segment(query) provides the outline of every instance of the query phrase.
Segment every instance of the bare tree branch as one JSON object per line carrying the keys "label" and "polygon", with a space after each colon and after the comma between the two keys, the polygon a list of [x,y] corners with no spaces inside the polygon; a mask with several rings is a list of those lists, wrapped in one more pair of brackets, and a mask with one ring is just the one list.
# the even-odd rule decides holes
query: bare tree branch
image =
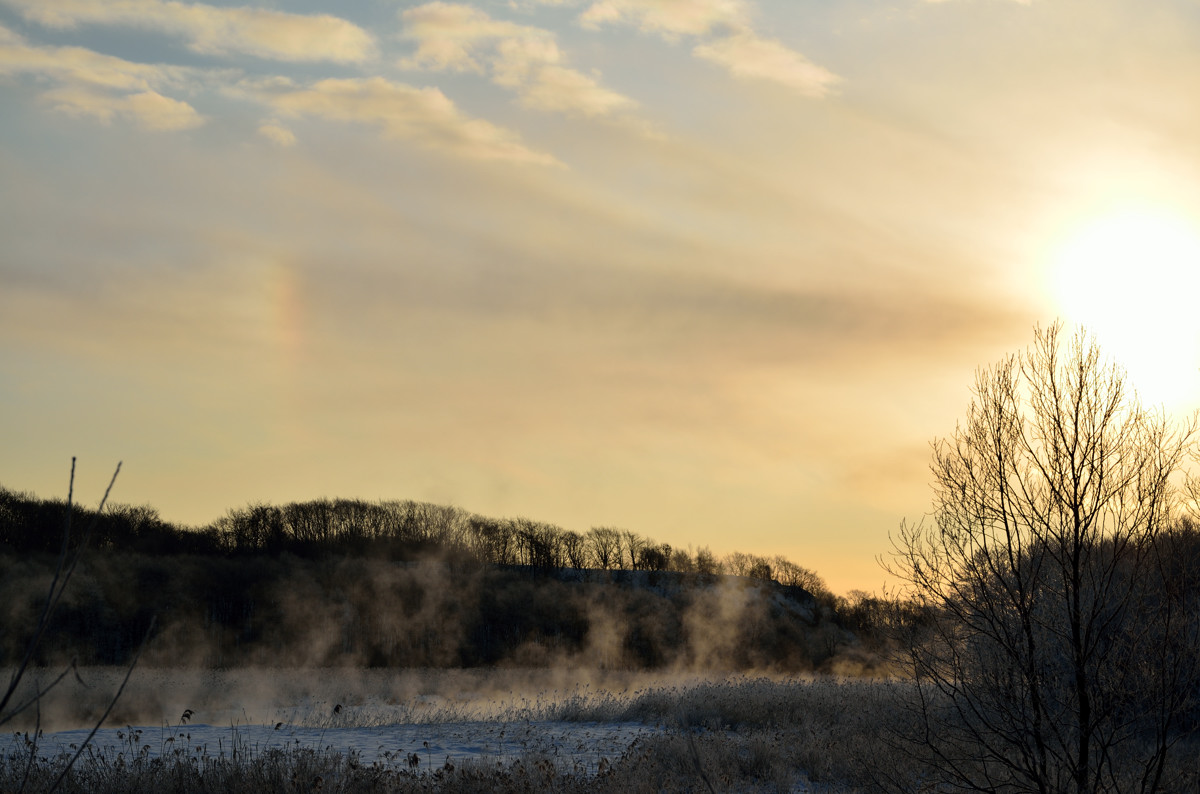
{"label": "bare tree branch", "polygon": [[904,658],[919,694],[912,709],[926,727],[917,749],[956,787],[978,791],[1055,792],[1157,791],[1163,787],[1167,753],[1188,727],[1182,722],[1198,680],[1197,619],[1184,606],[1200,589],[1161,563],[1183,500],[1178,482],[1183,463],[1194,450],[1197,419],[1179,425],[1142,407],[1126,385],[1124,371],[1104,359],[1096,343],[1081,329],[1063,346],[1057,324],[1036,331],[1032,348],[979,371],[967,417],[951,437],[933,443],[934,502],[931,517],[915,525],[901,524],[888,570],[906,583],[906,595],[930,616],[922,633],[904,636]]}

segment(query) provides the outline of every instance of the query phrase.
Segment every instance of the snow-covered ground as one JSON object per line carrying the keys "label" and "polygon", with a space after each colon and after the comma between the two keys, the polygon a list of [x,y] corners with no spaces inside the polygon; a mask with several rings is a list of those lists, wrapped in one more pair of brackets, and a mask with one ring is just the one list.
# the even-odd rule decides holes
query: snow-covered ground
{"label": "snow-covered ground", "polygon": [[[325,775],[380,774],[417,780],[455,774],[534,775],[551,789],[558,776],[616,775],[622,786],[648,779],[662,781],[708,777],[730,781],[728,789],[841,792],[838,783],[811,784],[807,770],[815,770],[828,781],[859,776],[864,763],[909,770],[908,759],[879,741],[881,722],[896,713],[896,687],[893,683],[820,678],[654,673],[570,668],[437,670],[328,668],[263,668],[216,669],[137,668],[102,729],[96,734],[76,769],[112,773],[180,768],[155,762],[160,758],[193,759],[182,768],[255,772],[320,767]],[[0,731],[0,752],[18,782],[25,773],[35,721],[44,729],[35,753],[53,768],[63,753],[74,754],[109,704],[127,671],[116,668],[81,669]],[[24,702],[63,670],[32,670],[15,702]]]}
{"label": "snow-covered ground", "polygon": [[[659,729],[635,723],[586,723],[555,721],[501,722],[479,721],[454,723],[322,728],[282,725],[243,724],[219,726],[196,724],[171,727],[137,726],[100,729],[91,742],[93,750],[113,760],[120,754],[156,757],[178,753],[229,757],[234,753],[251,757],[276,749],[304,748],[356,754],[362,764],[378,762],[408,766],[411,753],[422,770],[470,759],[477,761],[507,763],[526,755],[550,757],[584,773],[595,772],[603,759],[613,762],[639,738],[657,733]],[[89,728],[43,733],[37,755],[48,756],[71,752],[88,737]],[[0,752],[5,753],[25,747],[26,735],[10,733],[0,740]]]}
{"label": "snow-covered ground", "polygon": [[[661,728],[636,722],[563,720],[562,704],[625,696],[644,681],[616,676],[594,684],[558,671],[300,670],[249,669],[225,671],[144,668],[135,670],[113,713],[91,741],[91,750],[111,759],[141,755],[155,757],[186,753],[212,757],[257,756],[274,749],[303,749],[356,754],[361,764],[380,762],[407,767],[415,760],[423,771],[466,759],[507,764],[526,755],[551,757],[565,767],[593,773],[604,759],[613,763],[640,738],[660,733]],[[43,701],[38,756],[72,753],[85,739],[125,674],[116,668],[81,669],[82,679],[67,678]],[[11,725],[0,738],[0,754],[27,748],[34,715],[29,709],[20,725]],[[43,681],[55,671],[40,671],[29,679]]]}

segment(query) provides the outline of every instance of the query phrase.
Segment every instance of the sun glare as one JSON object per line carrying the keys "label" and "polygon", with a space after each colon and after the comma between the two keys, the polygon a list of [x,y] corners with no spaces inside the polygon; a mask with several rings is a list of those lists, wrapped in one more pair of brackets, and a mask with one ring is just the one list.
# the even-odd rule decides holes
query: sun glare
{"label": "sun glare", "polygon": [[1070,232],[1053,258],[1053,295],[1065,319],[1085,326],[1096,335],[1103,348],[1127,369],[1132,384],[1145,403],[1165,405],[1168,409],[1193,409],[1200,404],[1200,322],[1195,313],[1200,294],[1200,229],[1196,222],[1169,212],[1145,209],[1127,209],[1096,218]]}

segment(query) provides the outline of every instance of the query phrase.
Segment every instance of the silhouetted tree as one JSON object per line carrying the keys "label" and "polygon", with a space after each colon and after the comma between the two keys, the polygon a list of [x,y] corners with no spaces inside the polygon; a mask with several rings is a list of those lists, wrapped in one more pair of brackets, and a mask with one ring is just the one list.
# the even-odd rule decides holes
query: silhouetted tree
{"label": "silhouetted tree", "polygon": [[770,563],[764,558],[753,556],[747,569],[747,576],[767,581],[772,581],[772,569]]}
{"label": "silhouetted tree", "polygon": [[694,559],[687,549],[673,548],[671,552],[671,556],[669,564],[669,569],[683,573],[689,573],[694,572],[696,567]]}
{"label": "silhouetted tree", "polygon": [[470,545],[480,559],[495,565],[508,565],[514,563],[514,548],[512,527],[506,522],[480,516],[473,516],[468,520],[467,529]]}
{"label": "silhouetted tree", "polygon": [[639,569],[655,572],[666,570],[669,559],[670,546],[661,547],[653,544],[648,544],[643,547],[639,556],[640,562]]}
{"label": "silhouetted tree", "polygon": [[514,534],[520,553],[520,561],[524,564],[545,571],[549,571],[562,567],[562,559],[560,539],[561,530],[554,526],[537,522],[524,518],[518,518],[513,521]]}
{"label": "silhouetted tree", "polygon": [[1196,428],[1194,419],[1182,427],[1142,407],[1126,385],[1124,371],[1103,359],[1095,341],[1078,331],[1062,353],[1057,325],[1037,330],[1032,348],[979,372],[965,423],[933,446],[934,506],[931,520],[899,529],[891,571],[906,583],[906,593],[927,615],[924,630],[908,634],[904,648],[919,697],[914,705],[926,729],[915,736],[917,747],[954,788],[979,791],[1062,792],[1155,791],[1170,788],[1164,778],[1168,752],[1188,727],[1181,722],[1195,688],[1197,656],[1195,618],[1168,577],[1168,530],[1180,502],[1173,481],[1187,455]]}
{"label": "silhouetted tree", "polygon": [[695,560],[695,569],[697,573],[703,576],[714,576],[722,572],[722,567],[708,547],[702,547],[696,551]]}
{"label": "silhouetted tree", "polygon": [[626,530],[622,530],[621,535],[623,540],[625,557],[628,561],[628,567],[632,570],[637,570],[641,568],[642,558],[642,553],[647,544],[647,540],[634,531]]}
{"label": "silhouetted tree", "polygon": [[595,527],[590,529],[586,536],[592,558],[598,567],[604,570],[619,568],[621,564],[621,547],[619,531],[609,527]]}
{"label": "silhouetted tree", "polygon": [[735,551],[726,555],[724,559],[724,566],[726,571],[735,576],[744,576],[748,575],[752,562],[749,555],[742,552]]}
{"label": "silhouetted tree", "polygon": [[584,536],[574,531],[566,531],[561,534],[561,547],[567,563],[577,571],[587,567],[588,561],[587,547]]}

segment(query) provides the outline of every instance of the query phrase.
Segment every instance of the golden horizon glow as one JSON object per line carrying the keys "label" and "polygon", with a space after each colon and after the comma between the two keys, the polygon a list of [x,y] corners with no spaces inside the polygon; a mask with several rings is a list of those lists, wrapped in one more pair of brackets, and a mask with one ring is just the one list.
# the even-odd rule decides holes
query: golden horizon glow
{"label": "golden horizon glow", "polygon": [[115,500],[155,506],[168,520],[201,525],[244,503],[304,501],[322,496],[450,503],[487,516],[526,516],[578,531],[615,525],[676,546],[783,556],[819,572],[835,591],[879,588],[891,531],[929,510],[928,441],[950,433],[968,401],[974,370],[1030,344],[1032,327],[1059,319],[1092,327],[1146,403],[1178,412],[1200,406],[1200,344],[1190,319],[1200,277],[1199,22],[1192,0],[1144,4],[1121,0],[798,3],[793,0],[416,0],[406,3],[251,0],[0,0],[0,486],[65,498],[64,463],[78,455],[77,495],[103,492],[111,461],[125,460]]}
{"label": "golden horizon glow", "polygon": [[1114,357],[1127,371],[1132,385],[1148,404],[1161,404],[1168,408],[1192,408],[1200,395],[1200,331],[1194,322],[1193,307],[1200,290],[1200,221],[1171,210],[1150,206],[1130,206],[1106,212],[1072,229],[1054,255],[1052,282],[1054,297],[1066,320],[1083,326],[1096,335],[1104,350]]}

